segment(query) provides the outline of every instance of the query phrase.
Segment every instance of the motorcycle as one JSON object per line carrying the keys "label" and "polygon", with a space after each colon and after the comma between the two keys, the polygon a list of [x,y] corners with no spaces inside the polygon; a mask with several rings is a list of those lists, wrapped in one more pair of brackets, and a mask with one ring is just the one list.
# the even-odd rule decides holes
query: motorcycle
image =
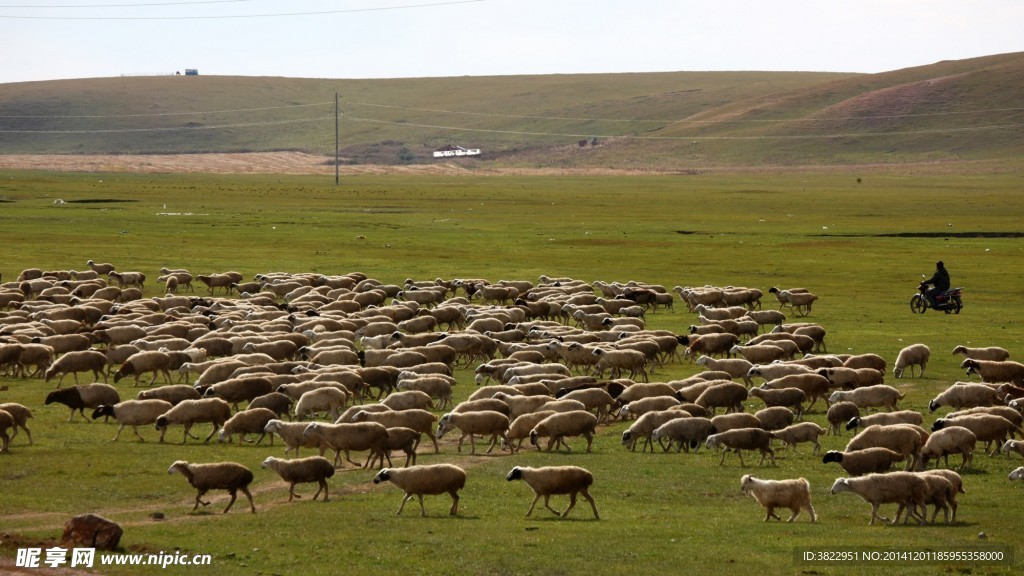
{"label": "motorcycle", "polygon": [[918,286],[918,293],[913,295],[910,301],[910,307],[912,312],[916,314],[923,314],[930,308],[938,311],[942,311],[948,314],[952,313],[959,314],[963,306],[962,297],[962,288],[958,287],[940,293],[935,296],[935,305],[933,306],[926,295],[928,288],[928,284],[923,283]]}

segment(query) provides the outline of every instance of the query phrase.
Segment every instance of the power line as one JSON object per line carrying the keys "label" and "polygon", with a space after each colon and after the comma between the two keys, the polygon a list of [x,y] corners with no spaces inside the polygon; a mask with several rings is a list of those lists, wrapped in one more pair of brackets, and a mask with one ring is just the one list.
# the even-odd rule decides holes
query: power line
{"label": "power line", "polygon": [[437,2],[380,7],[281,13],[247,14],[195,16],[39,16],[28,15],[24,16],[0,14],[0,19],[62,20],[77,21],[136,21],[140,20],[153,21],[176,20],[211,20],[284,17],[329,15],[414,9],[487,2],[491,0],[449,0]]}

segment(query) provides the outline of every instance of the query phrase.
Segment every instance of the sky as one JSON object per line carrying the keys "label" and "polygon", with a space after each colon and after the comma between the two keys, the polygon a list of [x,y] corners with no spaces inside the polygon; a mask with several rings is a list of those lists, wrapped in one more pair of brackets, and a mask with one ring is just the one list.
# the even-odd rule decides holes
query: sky
{"label": "sky", "polygon": [[200,74],[321,78],[380,78],[675,71],[818,71],[875,73],[957,59],[1024,51],[1024,0],[188,0],[0,0],[0,83],[76,78],[168,74],[194,67]]}

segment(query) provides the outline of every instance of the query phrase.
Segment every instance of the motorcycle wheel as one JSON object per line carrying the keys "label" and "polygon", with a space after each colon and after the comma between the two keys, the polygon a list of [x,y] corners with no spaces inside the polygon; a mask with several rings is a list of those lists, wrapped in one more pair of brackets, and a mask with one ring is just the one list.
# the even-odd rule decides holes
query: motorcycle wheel
{"label": "motorcycle wheel", "polygon": [[910,306],[912,313],[919,314],[924,314],[928,307],[927,302],[924,298],[919,295],[913,295],[910,301]]}
{"label": "motorcycle wheel", "polygon": [[954,304],[954,308],[953,311],[955,314],[959,314],[963,306],[962,302],[960,298],[954,298],[953,300]]}

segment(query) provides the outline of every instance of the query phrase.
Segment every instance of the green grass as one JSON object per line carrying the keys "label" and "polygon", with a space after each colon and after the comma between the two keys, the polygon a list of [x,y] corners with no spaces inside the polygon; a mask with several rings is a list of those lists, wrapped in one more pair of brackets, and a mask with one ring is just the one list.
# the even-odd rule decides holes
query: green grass
{"label": "green grass", "polygon": [[[7,248],[0,272],[8,282],[23,268],[84,269],[86,260],[106,261],[150,275],[150,296],[159,267],[185,267],[198,274],[235,269],[248,276],[269,271],[340,273],[359,270],[383,281],[464,277],[535,279],[541,274],[609,281],[637,280],[668,285],[806,286],[822,296],[809,319],[827,327],[830,352],[877,352],[891,361],[903,345],[923,341],[934,351],[927,377],[888,381],[909,392],[904,407],[925,411],[927,400],[963,375],[950,351],[957,344],[1005,346],[1015,358],[1022,354],[1021,317],[1016,308],[1024,251],[1020,237],[970,237],[980,232],[1021,232],[1020,175],[982,175],[816,174],[625,178],[448,178],[362,177],[346,179],[340,187],[313,177],[195,176],[0,172],[0,243]],[[19,434],[9,455],[0,456],[0,534],[7,534],[0,555],[12,559],[17,548],[58,539],[63,521],[73,514],[99,511],[126,526],[122,544],[130,551],[212,553],[214,566],[199,573],[242,574],[440,572],[474,574],[618,574],[640,570],[845,574],[848,569],[794,563],[794,551],[813,546],[956,547],[973,545],[984,531],[992,544],[1018,545],[1020,486],[1004,479],[1021,461],[978,456],[966,479],[959,524],[918,527],[867,526],[869,506],[851,495],[830,496],[827,489],[842,470],[805,453],[779,458],[777,467],[740,466],[732,457],[721,467],[715,455],[628,453],[617,441],[625,422],[602,428],[592,454],[457,455],[453,440],[442,439],[442,454],[423,453],[421,463],[456,461],[470,472],[458,518],[448,518],[446,497],[427,497],[425,520],[413,502],[396,518],[401,493],[392,486],[373,486],[370,472],[347,467],[331,480],[332,502],[286,502],[286,487],[258,463],[281,447],[155,443],[153,430],[142,430],[150,442],[138,443],[127,433],[113,445],[114,426],[67,421],[67,409],[41,403],[52,384],[3,378],[0,401],[18,401],[34,409],[34,447]],[[503,480],[512,465],[584,465],[596,475],[593,491],[603,519],[594,523],[585,501],[563,522],[543,509],[524,519],[532,495],[526,485]],[[202,514],[188,514],[194,494],[182,477],[165,474],[176,459],[241,461],[255,470],[256,516],[240,503],[225,517],[223,493]],[[744,472],[775,478],[804,476],[810,480],[820,523],[764,524],[761,507],[738,490]],[[963,314],[911,316],[907,303],[922,273],[930,273],[937,258],[946,261],[956,285],[966,286]],[[684,332],[697,318],[680,307],[648,316],[651,327]],[[1005,574],[1010,567],[900,565],[900,572]],[[665,380],[695,374],[696,366],[682,363],[657,372]],[[460,400],[473,390],[471,370],[458,370]],[[849,437],[827,437],[824,449],[840,449]],[[137,391],[119,383],[124,398]]]}

